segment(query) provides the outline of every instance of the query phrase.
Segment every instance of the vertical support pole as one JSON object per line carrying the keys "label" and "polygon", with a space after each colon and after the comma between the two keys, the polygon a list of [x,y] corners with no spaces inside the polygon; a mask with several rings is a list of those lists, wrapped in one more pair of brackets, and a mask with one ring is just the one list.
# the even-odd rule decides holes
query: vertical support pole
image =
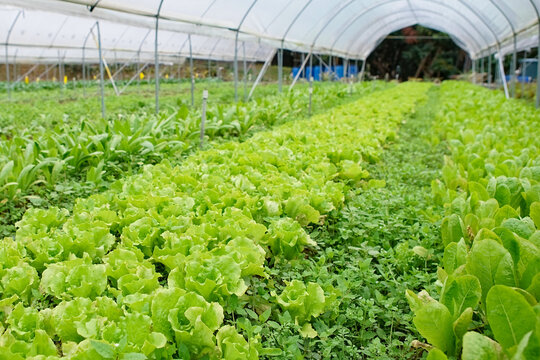
{"label": "vertical support pole", "polygon": [[251,4],[247,11],[244,14],[238,26],[235,30],[235,43],[234,60],[235,94],[235,101],[238,102],[238,40],[239,32],[243,23],[247,17],[250,12],[257,2],[257,0],[254,0]]}
{"label": "vertical support pole", "polygon": [[495,52],[494,56],[495,66],[494,81],[497,87],[500,81],[501,85],[502,83],[501,75],[499,67],[498,58],[499,54]]}
{"label": "vertical support pole", "polygon": [[239,36],[238,31],[236,31],[234,47],[234,61],[233,65],[234,77],[234,88],[235,102],[238,102],[238,34]]}
{"label": "vertical support pole", "polygon": [[155,75],[154,73],[155,81],[155,108],[156,116],[159,112],[159,83],[160,79],[159,68],[159,62],[158,45],[159,23],[160,12],[163,4],[163,0],[161,0],[158,9],[156,16],[155,31],[155,44],[154,50],[155,54]]}
{"label": "vertical support pole", "polygon": [[320,54],[319,61],[319,81],[322,81],[323,79],[323,65],[322,54]]}
{"label": "vertical support pole", "polygon": [[309,83],[309,102],[308,113],[308,117],[311,117],[312,111],[312,103],[313,85],[313,77],[310,76]]}
{"label": "vertical support pole", "polygon": [[212,60],[208,59],[208,78],[211,78],[211,61]]}
{"label": "vertical support pole", "polygon": [[357,82],[359,77],[358,61],[359,60],[355,59],[355,78]]}
{"label": "vertical support pole", "polygon": [[480,73],[481,71],[481,82],[483,85],[484,81],[483,81],[485,70],[485,60],[484,62],[485,58],[483,57],[482,57],[480,66],[481,70]]}
{"label": "vertical support pole", "polygon": [[514,99],[516,96],[516,86],[517,78],[516,74],[517,62],[517,40],[515,35],[514,33],[513,44],[513,50],[511,64],[510,72],[511,86],[511,95]]}
{"label": "vertical support pole", "polygon": [[472,83],[475,84],[476,84],[476,59],[473,59],[472,62]]}
{"label": "vertical support pole", "polygon": [[200,136],[200,141],[199,146],[201,150],[203,147],[204,141],[205,127],[206,115],[206,111],[208,95],[208,90],[204,89],[206,90],[203,90],[202,103],[202,113],[201,117]]}
{"label": "vertical support pole", "polygon": [[329,60],[330,77],[330,80],[333,81],[334,79],[334,78],[333,71],[334,73],[333,67],[334,63],[333,65],[333,57],[334,56],[330,55]]}
{"label": "vertical support pole", "polygon": [[194,70],[193,58],[192,47],[191,34],[189,34],[188,37],[189,46],[190,58],[190,71],[191,91],[191,105],[193,108],[194,104],[194,87],[195,83]]}
{"label": "vertical support pole", "polygon": [[100,78],[100,84],[101,102],[102,118],[105,118],[106,113],[105,112],[104,88],[104,66],[102,54],[101,34],[100,30],[99,21],[98,22],[97,20],[96,25],[98,36],[98,50],[99,56]]}
{"label": "vertical support pole", "polygon": [[488,85],[490,85],[491,87],[492,81],[492,54],[490,53],[488,57]]}
{"label": "vertical support pole", "polygon": [[278,88],[280,94],[282,92],[283,76],[283,42],[282,45],[278,50]]}
{"label": "vertical support pole", "polygon": [[[300,69],[301,73],[300,77],[303,77],[301,78],[305,77],[305,69]],[[305,57],[304,53],[302,51],[301,56],[301,63],[304,63]]]}
{"label": "vertical support pole", "polygon": [[530,1],[530,2],[535,12],[537,20],[538,28],[538,42],[537,47],[538,51],[537,64],[537,77],[536,81],[537,85],[536,94],[536,108],[540,108],[540,12],[536,4],[531,0]]}
{"label": "vertical support pole", "polygon": [[313,53],[311,57],[310,56],[309,65],[309,78],[308,78],[310,82],[313,82]]}
{"label": "vertical support pole", "polygon": [[524,98],[525,92],[525,77],[527,65],[526,61],[525,61],[527,57],[527,52],[525,49],[523,56],[523,61],[521,75],[522,79],[521,84],[521,97]]}
{"label": "vertical support pole", "polygon": [[245,42],[242,43],[243,53],[243,75],[244,95],[244,102],[247,102],[247,64],[245,48]]}
{"label": "vertical support pole", "polygon": [[538,47],[537,67],[537,77],[536,81],[537,85],[536,94],[536,109],[540,108],[540,15],[538,14],[538,10],[536,9],[536,5],[534,5],[537,12],[537,16],[539,20],[539,24],[538,26],[539,30],[538,39],[538,44],[537,49]]}

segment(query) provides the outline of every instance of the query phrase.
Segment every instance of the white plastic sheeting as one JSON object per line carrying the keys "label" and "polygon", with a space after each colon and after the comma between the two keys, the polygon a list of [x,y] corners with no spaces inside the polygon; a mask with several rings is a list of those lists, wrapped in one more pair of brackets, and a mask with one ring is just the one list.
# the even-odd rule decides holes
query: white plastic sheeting
{"label": "white plastic sheeting", "polygon": [[[9,62],[58,62],[61,58],[64,63],[81,63],[84,57],[87,62],[98,62],[97,30],[93,27],[97,19],[88,11],[74,15],[31,8],[24,8],[2,5],[0,0],[0,34],[5,35],[4,39],[0,38],[0,51],[4,55],[7,40]],[[154,62],[155,24],[151,27],[108,20],[99,20],[100,25],[103,56],[110,62],[117,61]],[[228,38],[199,35],[191,35],[193,57],[196,58],[231,61],[233,57],[234,40]],[[190,55],[188,33],[160,29],[158,38],[159,62],[177,62]],[[263,61],[272,53],[273,48],[258,41],[247,41],[238,43],[241,59],[245,51],[247,61]]]}
{"label": "white plastic sheeting", "polygon": [[[179,50],[186,33],[196,34],[202,38],[195,41],[199,57],[220,57],[231,60],[234,55],[234,40],[237,35],[240,41],[246,41],[246,55],[253,59],[263,59],[271,53],[270,47],[283,47],[293,50],[308,52],[328,53],[354,59],[365,59],[383,38],[389,33],[410,25],[419,24],[450,34],[454,40],[475,59],[503,49],[519,49],[520,45],[530,43],[530,39],[538,33],[538,22],[536,9],[540,9],[540,0],[309,0],[163,0],[159,18],[160,38],[159,53],[165,55],[186,54]],[[55,43],[73,47],[80,47],[91,23],[98,19],[103,21],[104,48],[108,51],[135,51],[146,30],[154,27],[161,0],[28,0],[22,1],[0,0],[0,4],[23,6],[28,16],[31,12],[44,9],[88,20],[72,22],[66,27],[65,36],[55,39]],[[20,27],[31,33],[49,32],[55,27],[46,18]],[[151,34],[144,48],[146,53],[151,54],[153,41]],[[37,37],[31,40],[38,45],[47,45],[45,38]],[[216,37],[227,38],[212,51]],[[0,31],[5,30],[6,18],[2,15]],[[26,42],[24,34],[20,34],[19,42]],[[15,32],[11,42],[16,43]]]}

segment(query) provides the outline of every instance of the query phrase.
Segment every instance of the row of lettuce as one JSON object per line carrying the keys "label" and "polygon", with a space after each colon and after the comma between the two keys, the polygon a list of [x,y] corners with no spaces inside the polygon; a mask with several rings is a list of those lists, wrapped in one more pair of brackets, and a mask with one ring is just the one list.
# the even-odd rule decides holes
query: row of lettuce
{"label": "row of lettuce", "polygon": [[[59,206],[71,209],[74,200],[108,188],[111,182],[120,177],[137,173],[144,164],[155,164],[166,158],[174,165],[199,146],[201,109],[190,109],[183,104],[178,110],[171,113],[166,111],[157,116],[144,110],[126,115],[111,116],[107,119],[87,118],[75,124],[73,119],[62,122],[53,128],[45,125],[0,135],[0,237],[12,235],[15,230],[14,225],[29,206],[40,207]],[[263,98],[244,104],[222,104],[211,101],[208,108],[205,130],[205,141],[229,138],[246,137],[259,130],[271,127],[279,123],[307,116],[308,96],[306,90],[296,89],[286,95]],[[313,96],[318,112],[362,96],[376,89],[387,87],[383,82],[373,87],[361,84],[355,85],[350,96],[348,89],[337,84],[326,84],[316,87]],[[216,85],[212,92],[219,92],[220,87]],[[81,105],[72,102],[70,109]]]}
{"label": "row of lettuce", "polygon": [[[98,183],[109,175],[128,171],[130,168],[167,158],[182,156],[190,148],[198,146],[199,132],[201,115],[199,110],[190,111],[184,104],[179,110],[168,116],[163,114],[157,117],[147,113],[137,113],[118,117],[112,120],[99,119],[85,120],[76,124],[60,124],[55,128],[23,130],[0,138],[0,195],[10,200],[28,195],[32,187],[37,185],[52,187],[63,178],[76,175],[83,180]],[[207,122],[205,128],[206,139],[244,135],[256,126],[272,126],[278,121],[300,117],[307,112],[307,98],[304,92],[297,91],[285,96],[275,96],[240,105],[211,104],[207,112]],[[344,96],[347,90],[341,87],[319,87],[314,93],[314,101],[327,104],[329,100]],[[370,87],[358,85],[359,92],[367,92]]]}
{"label": "row of lettuce", "polygon": [[295,320],[303,336],[312,337],[318,335],[309,322],[340,300],[333,288],[297,280],[277,286],[269,301],[262,301],[251,285],[267,277],[265,268],[276,262],[303,256],[305,247],[317,247],[305,228],[322,224],[330,213],[343,205],[347,188],[365,182],[368,175],[361,165],[362,161],[377,161],[382,144],[393,137],[400,123],[426,95],[428,85],[411,83],[373,94],[353,104],[339,107],[324,115],[285,124],[272,131],[262,132],[243,143],[229,142],[195,154],[175,168],[167,162],[144,168],[141,174],[119,180],[105,193],[78,200],[71,214],[59,208],[29,210],[19,224],[15,240],[6,237],[0,244],[1,283],[0,318],[2,330],[0,352],[3,357],[13,359],[28,357],[50,359],[65,356],[75,359],[142,359],[195,358],[256,359],[262,355],[279,354],[279,349],[264,349],[258,336],[245,337],[235,326],[234,302],[243,304],[242,313],[249,313],[261,321],[278,320],[277,313],[286,313]]}
{"label": "row of lettuce", "polygon": [[464,83],[444,83],[441,90],[441,109],[435,120],[438,135],[432,140],[443,139],[448,143],[450,154],[445,159],[441,181],[436,180],[431,184],[435,201],[445,206],[446,215],[442,222],[442,238],[445,248],[438,276],[441,287],[438,302],[423,290],[418,295],[408,290],[407,297],[415,314],[414,323],[421,335],[427,339],[430,345],[429,359],[461,358],[465,359],[540,359],[540,220],[540,147],[539,136],[540,116],[531,106],[514,101],[506,101],[502,95]]}

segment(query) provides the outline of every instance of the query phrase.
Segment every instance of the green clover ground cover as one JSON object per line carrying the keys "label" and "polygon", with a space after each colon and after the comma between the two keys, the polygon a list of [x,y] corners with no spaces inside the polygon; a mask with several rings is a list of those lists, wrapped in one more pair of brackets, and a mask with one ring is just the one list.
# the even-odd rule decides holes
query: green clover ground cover
{"label": "green clover ground cover", "polygon": [[77,201],[72,212],[57,208],[29,210],[18,226],[16,239],[5,238],[0,246],[2,294],[0,312],[1,325],[4,330],[0,338],[2,355],[13,360],[24,357],[55,358],[60,355],[78,359],[210,358],[253,359],[267,355],[279,355],[289,350],[267,344],[262,325],[294,326],[307,343],[325,331],[317,326],[317,319],[330,315],[342,300],[339,286],[311,281],[276,282],[271,269],[317,250],[318,237],[311,238],[305,229],[322,227],[334,212],[342,207],[350,189],[366,184],[375,188],[378,182],[367,182],[366,162],[377,162],[384,143],[393,139],[400,123],[426,96],[428,85],[410,83],[382,92],[377,92],[356,102],[311,119],[287,123],[269,132],[261,132],[244,142],[227,142],[189,157],[179,166],[174,167],[165,162],[156,166],[145,166],[141,174],[119,180],[107,192]]}
{"label": "green clover ground cover", "polygon": [[[312,325],[319,335],[312,339],[302,337],[298,332],[293,317],[280,313],[275,320],[260,324],[265,345],[284,349],[283,359],[401,359],[418,357],[421,351],[410,347],[417,335],[412,322],[412,315],[404,295],[406,289],[435,289],[437,263],[442,254],[439,231],[442,207],[433,204],[430,189],[431,181],[439,176],[446,147],[442,145],[432,146],[430,135],[433,134],[433,118],[438,106],[438,88],[431,87],[427,104],[420,105],[401,127],[394,141],[386,146],[378,161],[368,166],[371,179],[358,188],[347,192],[345,208],[330,214],[327,225],[315,227],[309,235],[320,245],[317,249],[296,260],[277,264],[271,269],[272,279],[280,289],[282,281],[316,282],[324,288],[334,288],[332,308],[317,318]],[[260,294],[269,291],[261,284]]]}

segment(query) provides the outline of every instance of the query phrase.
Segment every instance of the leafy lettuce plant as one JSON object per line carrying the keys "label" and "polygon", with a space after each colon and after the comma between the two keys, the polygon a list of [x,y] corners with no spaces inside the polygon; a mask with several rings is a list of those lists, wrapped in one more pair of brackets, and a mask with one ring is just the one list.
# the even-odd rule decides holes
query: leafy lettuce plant
{"label": "leafy lettuce plant", "polygon": [[107,281],[106,266],[102,264],[92,264],[91,260],[88,255],[83,258],[72,258],[69,260],[49,265],[42,275],[40,289],[45,293],[54,296],[59,299],[70,299],[78,297],[94,299],[102,294],[105,290],[107,286]]}
{"label": "leafy lettuce plant", "polygon": [[280,255],[287,259],[291,259],[297,257],[303,250],[307,246],[316,246],[316,244],[305,231],[298,222],[295,221],[290,218],[282,218],[271,223],[268,229],[268,232],[263,240],[269,247],[274,255]]}
{"label": "leafy lettuce plant", "polygon": [[316,318],[325,311],[327,304],[326,298],[323,290],[319,284],[310,282],[306,284],[298,280],[294,280],[284,288],[280,295],[276,297],[277,302],[284,310],[288,311],[293,318],[296,324],[301,326],[301,334],[305,337],[314,337],[318,334],[312,327],[310,322],[312,318]]}

